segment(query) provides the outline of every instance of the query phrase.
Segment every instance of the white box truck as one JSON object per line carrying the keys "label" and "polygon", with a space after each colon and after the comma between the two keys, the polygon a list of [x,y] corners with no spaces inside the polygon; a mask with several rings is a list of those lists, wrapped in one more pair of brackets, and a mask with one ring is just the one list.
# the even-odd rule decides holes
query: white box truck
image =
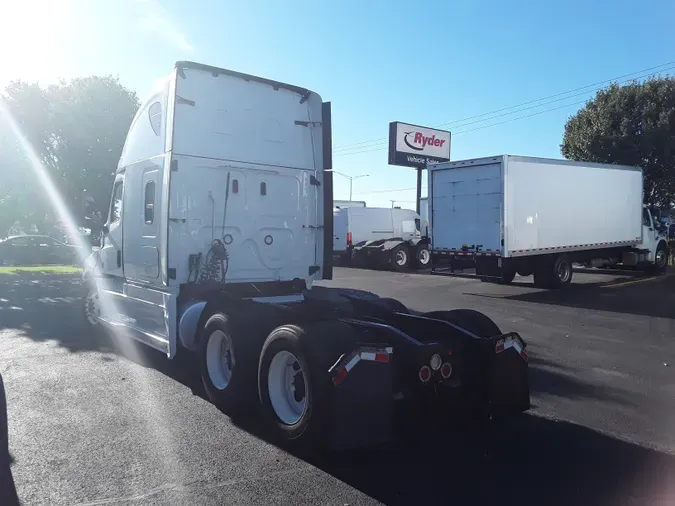
{"label": "white box truck", "polygon": [[573,262],[597,267],[619,264],[666,270],[668,252],[665,231],[654,215],[654,210],[643,205],[643,176],[641,168],[637,167],[504,155],[436,164],[429,167],[429,194],[431,199],[432,263],[436,264],[445,257],[470,256],[475,259],[476,273],[484,280],[496,279],[509,284],[517,273],[523,276],[534,275],[535,286],[558,287],[571,283]]}
{"label": "white box truck", "polygon": [[404,271],[410,269],[421,269],[429,266],[431,257],[428,248],[429,241],[420,233],[420,216],[413,210],[397,208],[350,207],[342,209],[334,208],[333,232],[334,236],[334,255],[344,263],[350,265]]}
{"label": "white box truck", "polygon": [[164,83],[141,105],[130,127],[116,173],[102,247],[91,255],[83,275],[89,289],[84,305],[87,321],[96,329],[114,332],[121,347],[132,339],[172,357],[181,354],[198,360],[206,395],[224,411],[233,414],[252,408],[261,415],[275,441],[338,449],[380,442],[392,436],[395,403],[405,412],[432,413],[419,403],[441,403],[456,418],[466,406],[471,413],[517,414],[529,408],[527,356],[522,339],[516,333],[505,334],[484,314],[469,310],[414,313],[396,300],[379,298],[370,292],[314,287],[314,281],[332,278],[332,162],[330,105],[308,89],[198,63],[180,61]]}

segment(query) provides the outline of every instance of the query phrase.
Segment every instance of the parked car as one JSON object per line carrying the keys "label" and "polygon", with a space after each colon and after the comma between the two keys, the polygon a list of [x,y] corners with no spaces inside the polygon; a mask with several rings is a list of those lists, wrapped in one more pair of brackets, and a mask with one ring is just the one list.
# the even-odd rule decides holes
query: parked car
{"label": "parked car", "polygon": [[79,263],[79,246],[68,245],[49,236],[43,235],[22,235],[8,238],[0,241],[0,264],[5,265],[34,265],[57,264],[68,264]]}

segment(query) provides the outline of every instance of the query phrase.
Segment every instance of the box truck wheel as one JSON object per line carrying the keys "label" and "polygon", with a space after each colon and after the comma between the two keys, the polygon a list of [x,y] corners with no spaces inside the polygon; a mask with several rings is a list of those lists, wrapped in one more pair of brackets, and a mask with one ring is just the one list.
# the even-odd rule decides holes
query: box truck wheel
{"label": "box truck wheel", "polygon": [[515,268],[511,267],[507,267],[509,268],[504,268],[503,267],[501,276],[499,280],[500,285],[501,284],[511,284],[516,276],[516,272]]}
{"label": "box truck wheel", "polygon": [[534,280],[535,286],[545,288],[561,288],[567,286],[571,283],[573,271],[572,268],[572,263],[566,255],[559,255],[555,257],[545,257],[540,260],[535,267],[534,272]]}
{"label": "box truck wheel", "polygon": [[273,330],[267,338],[263,346],[258,367],[258,390],[264,416],[273,438],[282,443],[305,447],[315,441],[320,444],[322,432],[330,426],[331,387],[333,387],[328,370],[343,353],[349,351],[356,341],[351,327],[338,321],[332,320],[295,325],[284,325]]}
{"label": "box truck wheel", "polygon": [[657,271],[661,272],[665,272],[667,268],[669,253],[666,243],[662,241],[658,246],[655,254],[654,267]]}
{"label": "box truck wheel", "polygon": [[400,244],[391,250],[391,262],[393,266],[394,270],[401,272],[405,271],[409,268],[410,262],[410,251],[408,247],[404,244]]}
{"label": "box truck wheel", "polygon": [[208,398],[220,409],[231,415],[237,409],[250,404],[256,399],[255,388],[257,353],[253,334],[257,334],[256,329],[252,329],[250,323],[257,321],[245,311],[234,316],[223,312],[214,312],[207,320],[200,334],[198,353],[200,360],[202,382]]}

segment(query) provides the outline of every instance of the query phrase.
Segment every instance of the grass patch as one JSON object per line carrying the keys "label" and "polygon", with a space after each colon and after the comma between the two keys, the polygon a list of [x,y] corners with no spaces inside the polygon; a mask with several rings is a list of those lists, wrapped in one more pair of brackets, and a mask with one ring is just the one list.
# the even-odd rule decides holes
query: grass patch
{"label": "grass patch", "polygon": [[62,274],[62,275],[69,274],[77,274],[82,272],[82,268],[72,265],[40,265],[36,266],[0,266],[0,275],[11,275],[9,276],[25,274],[47,275]]}

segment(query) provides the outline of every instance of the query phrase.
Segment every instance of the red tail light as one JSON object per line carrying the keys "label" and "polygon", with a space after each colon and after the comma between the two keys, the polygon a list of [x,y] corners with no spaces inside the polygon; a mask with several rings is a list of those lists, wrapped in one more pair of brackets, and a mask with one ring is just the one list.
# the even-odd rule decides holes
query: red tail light
{"label": "red tail light", "polygon": [[445,362],[441,367],[440,371],[443,379],[448,379],[452,374],[452,367],[450,363],[449,362]]}
{"label": "red tail light", "polygon": [[420,368],[418,375],[421,382],[424,383],[428,382],[431,378],[432,375],[430,367],[427,365],[425,365]]}
{"label": "red tail light", "polygon": [[347,245],[350,246],[352,245],[352,234],[353,233],[349,232],[347,234]]}

